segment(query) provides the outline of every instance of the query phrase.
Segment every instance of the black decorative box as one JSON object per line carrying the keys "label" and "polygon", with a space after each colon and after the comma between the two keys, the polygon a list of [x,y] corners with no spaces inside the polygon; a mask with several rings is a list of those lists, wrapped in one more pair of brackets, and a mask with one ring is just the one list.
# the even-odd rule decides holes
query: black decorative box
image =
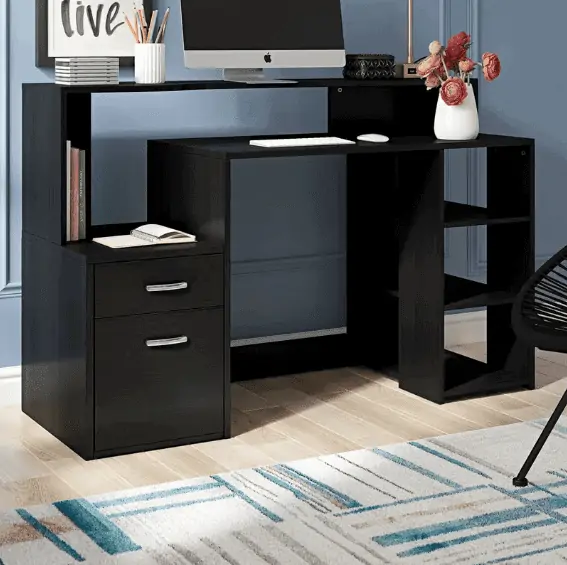
{"label": "black decorative box", "polygon": [[346,64],[343,70],[343,75],[345,79],[362,80],[370,80],[395,78],[395,60],[394,56],[385,54],[346,54]]}

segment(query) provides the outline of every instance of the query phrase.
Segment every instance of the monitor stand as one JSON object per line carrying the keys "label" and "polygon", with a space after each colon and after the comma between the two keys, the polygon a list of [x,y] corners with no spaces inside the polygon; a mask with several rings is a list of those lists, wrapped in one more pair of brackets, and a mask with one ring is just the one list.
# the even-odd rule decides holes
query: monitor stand
{"label": "monitor stand", "polygon": [[298,82],[297,80],[271,79],[266,78],[262,69],[223,69],[223,81],[236,82],[248,84],[294,84]]}

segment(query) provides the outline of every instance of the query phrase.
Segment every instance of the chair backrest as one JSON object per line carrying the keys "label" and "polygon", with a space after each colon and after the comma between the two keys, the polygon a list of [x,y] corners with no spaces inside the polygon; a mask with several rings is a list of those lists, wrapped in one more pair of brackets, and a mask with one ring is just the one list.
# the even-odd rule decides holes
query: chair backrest
{"label": "chair backrest", "polygon": [[542,265],[524,285],[517,296],[512,312],[512,326],[518,338],[523,341],[544,350],[562,352],[567,353],[567,245]]}

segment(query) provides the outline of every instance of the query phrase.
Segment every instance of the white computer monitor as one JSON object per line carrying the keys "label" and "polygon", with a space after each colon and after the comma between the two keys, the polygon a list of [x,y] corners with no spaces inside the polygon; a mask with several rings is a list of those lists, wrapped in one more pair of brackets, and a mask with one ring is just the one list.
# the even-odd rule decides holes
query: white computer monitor
{"label": "white computer monitor", "polygon": [[344,67],[345,55],[341,7],[341,0],[181,0],[185,67],[194,69],[201,68],[223,69],[225,79],[248,83],[267,80],[263,74],[264,69],[277,68],[323,68]]}

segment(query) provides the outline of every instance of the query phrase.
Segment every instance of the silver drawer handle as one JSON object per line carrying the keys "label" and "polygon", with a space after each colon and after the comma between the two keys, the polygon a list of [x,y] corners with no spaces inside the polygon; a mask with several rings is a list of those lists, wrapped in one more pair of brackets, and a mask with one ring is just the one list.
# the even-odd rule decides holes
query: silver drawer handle
{"label": "silver drawer handle", "polygon": [[186,282],[179,282],[177,283],[164,284],[148,285],[146,287],[146,292],[164,292],[180,290],[187,289],[189,284]]}
{"label": "silver drawer handle", "polygon": [[146,340],[147,347],[161,347],[177,345],[189,342],[187,336],[178,336],[180,337],[158,339],[150,340]]}

